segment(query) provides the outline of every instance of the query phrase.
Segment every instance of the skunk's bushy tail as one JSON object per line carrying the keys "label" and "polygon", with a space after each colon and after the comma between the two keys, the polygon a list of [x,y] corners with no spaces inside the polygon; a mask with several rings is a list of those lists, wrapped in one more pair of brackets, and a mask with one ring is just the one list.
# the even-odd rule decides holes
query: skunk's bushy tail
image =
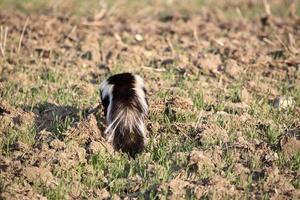
{"label": "skunk's bushy tail", "polygon": [[135,157],[136,154],[141,152],[144,148],[145,142],[145,137],[146,139],[145,132],[144,123],[143,121],[144,117],[142,113],[141,113],[132,106],[120,106],[120,109],[115,109],[112,113],[112,117],[113,121],[107,128],[105,132],[108,136],[108,139],[113,145],[116,150],[120,150],[129,154],[130,156]]}

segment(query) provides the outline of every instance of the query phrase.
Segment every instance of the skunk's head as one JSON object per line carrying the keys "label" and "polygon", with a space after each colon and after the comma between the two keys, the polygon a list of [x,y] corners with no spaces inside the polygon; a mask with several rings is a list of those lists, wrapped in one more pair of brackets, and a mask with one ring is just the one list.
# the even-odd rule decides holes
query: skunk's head
{"label": "skunk's head", "polygon": [[144,123],[143,121],[148,112],[148,105],[146,97],[146,91],[143,79],[140,76],[129,73],[123,73],[121,74],[117,74],[110,77],[101,83],[100,89],[101,97],[101,101],[104,108],[104,112],[108,126],[105,132],[110,142],[114,145],[115,149],[127,152],[131,155],[134,155],[143,149],[146,137],[145,132]]}

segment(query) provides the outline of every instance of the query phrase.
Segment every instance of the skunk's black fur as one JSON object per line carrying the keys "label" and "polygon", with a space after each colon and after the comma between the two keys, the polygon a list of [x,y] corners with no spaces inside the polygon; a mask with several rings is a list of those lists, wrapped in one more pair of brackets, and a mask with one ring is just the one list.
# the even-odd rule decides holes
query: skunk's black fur
{"label": "skunk's black fur", "polygon": [[146,91],[143,80],[140,76],[129,73],[123,73],[121,74],[117,74],[110,77],[106,80],[102,82],[100,87],[101,99],[104,108],[104,112],[108,126],[105,131],[108,139],[113,145],[116,150],[120,150],[129,154],[130,156],[135,157],[136,154],[141,152],[144,148],[146,137],[144,123],[144,119],[148,112],[148,106],[146,98]]}

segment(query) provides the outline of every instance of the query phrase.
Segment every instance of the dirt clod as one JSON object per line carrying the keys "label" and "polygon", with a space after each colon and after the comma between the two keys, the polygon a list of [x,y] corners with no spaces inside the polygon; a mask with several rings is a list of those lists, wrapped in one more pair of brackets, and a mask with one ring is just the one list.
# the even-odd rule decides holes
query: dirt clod
{"label": "dirt clod", "polygon": [[200,170],[204,167],[208,167],[209,168],[214,167],[214,163],[212,162],[211,158],[207,156],[204,152],[195,150],[194,150],[190,153],[189,157],[189,161],[191,165],[192,165],[196,164],[199,170]]}
{"label": "dirt clod", "polygon": [[205,71],[208,72],[218,73],[218,69],[221,64],[221,60],[219,56],[219,55],[210,54],[206,54],[204,55],[200,55],[199,60],[199,67]]}
{"label": "dirt clod", "polygon": [[49,187],[49,186],[53,186],[56,184],[56,180],[54,176],[52,175],[51,171],[47,168],[30,167],[26,167],[23,171],[24,176],[26,177],[28,181],[33,182],[37,181],[38,180],[42,182],[44,184]]}
{"label": "dirt clod", "polygon": [[285,142],[283,142],[281,147],[286,157],[290,158],[297,154],[298,153],[300,153],[300,140],[295,137],[291,137],[287,138]]}
{"label": "dirt clod", "polygon": [[190,184],[186,181],[178,179],[175,179],[171,180],[168,184],[169,188],[172,193],[170,197],[171,198],[176,198],[176,199],[180,198],[184,198],[186,195],[186,189],[189,185]]}

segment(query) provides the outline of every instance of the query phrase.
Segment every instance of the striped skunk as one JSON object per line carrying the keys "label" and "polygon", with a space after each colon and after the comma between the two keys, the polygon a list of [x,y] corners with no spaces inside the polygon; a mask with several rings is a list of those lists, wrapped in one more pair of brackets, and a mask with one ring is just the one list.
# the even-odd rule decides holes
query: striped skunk
{"label": "striped skunk", "polygon": [[146,137],[144,123],[144,119],[147,115],[148,111],[148,105],[146,97],[146,91],[143,79],[138,75],[130,73],[120,73],[112,76],[102,82],[100,86],[100,95],[102,104],[104,108],[104,114],[108,125],[105,131],[108,141],[111,142],[115,150],[120,150],[127,153],[134,158],[136,154],[142,152],[146,141]]}

